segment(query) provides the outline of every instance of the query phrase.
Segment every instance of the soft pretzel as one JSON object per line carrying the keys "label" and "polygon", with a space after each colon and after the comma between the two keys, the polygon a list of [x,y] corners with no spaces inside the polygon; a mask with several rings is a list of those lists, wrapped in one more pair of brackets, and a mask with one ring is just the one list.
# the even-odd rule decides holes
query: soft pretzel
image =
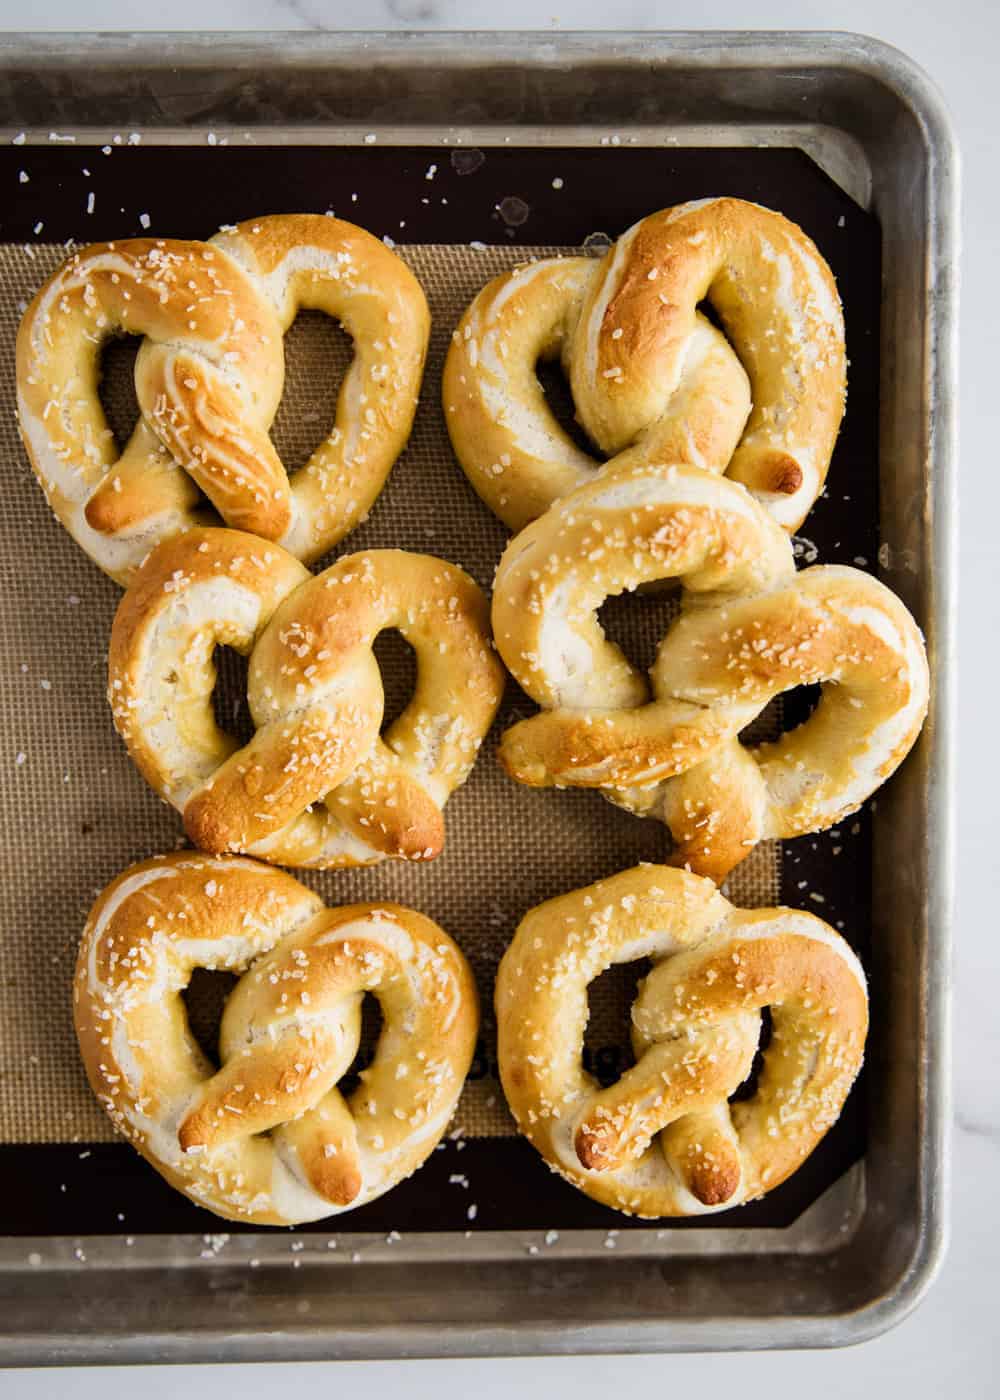
{"label": "soft pretzel", "polygon": [[[650,1217],[697,1215],[721,1210],[766,1194],[798,1168],[837,1119],[862,1062],[868,1020],[865,974],[848,944],[818,917],[785,908],[744,910],[733,907],[708,881],[668,867],[644,866],[540,905],[525,917],[499,968],[496,989],[499,1061],[504,1092],[520,1128],[554,1170],[592,1197],[629,1214]],[[589,985],[609,967],[645,958],[653,962],[631,1011],[635,1065],[604,1090],[581,1065]],[[752,1098],[730,1104],[727,1100],[750,1075],[759,1042],[763,1007],[771,1010],[773,1032]]]}
{"label": "soft pretzel", "polygon": [[[441,928],[417,912],[391,904],[361,904],[333,910],[289,875],[248,860],[213,858],[190,852],[150,859],[124,872],[103,891],[91,911],[80,946],[74,992],[75,1025],[90,1085],[118,1129],[172,1185],[219,1216],[261,1224],[290,1225],[339,1213],[377,1198],[419,1167],[445,1133],[471,1062],[479,1019],[475,983],[462,953]],[[218,1068],[209,1062],[190,1032],[182,993],[198,967],[241,974],[226,1003],[220,1027]],[[373,1061],[347,1098],[336,1087],[358,1053],[364,993],[373,993],[381,1004],[383,1026]]]}
{"label": "soft pretzel", "polygon": [[[465,780],[500,701],[504,673],[490,646],[487,603],[479,587],[459,568],[435,558],[388,549],[346,556],[316,578],[284,550],[237,531],[202,529],[163,542],[142,566],[115,614],[109,649],[109,697],[116,726],[147,781],[181,812],[193,843],[214,853],[237,851],[291,866],[331,867],[373,863],[390,856],[427,860],[440,852],[444,841],[443,804]],[[244,747],[219,729],[213,716],[214,647],[222,643],[249,655],[248,698],[256,733]],[[387,628],[397,628],[417,653],[417,682],[409,704],[380,739],[384,697],[372,641]]]}
{"label": "soft pretzel", "polygon": [[[829,827],[860,805],[897,767],[917,739],[928,705],[928,665],[918,628],[901,602],[877,580],[850,567],[816,566],[796,574],[789,540],[741,485],[688,466],[640,468],[578,488],[510,542],[497,571],[492,612],[497,648],[518,683],[547,712],[513,726],[501,739],[500,758],[511,776],[532,786],[592,786],[634,811],[664,819],[675,841],[671,860],[720,880],[764,837],[789,837]],[[596,611],[605,598],[666,577],[683,580],[685,607],[663,640],[650,676],[653,688],[602,633]],[[781,692],[813,682],[824,686],[818,707],[805,723],[773,744],[743,749],[737,735]]]}
{"label": "soft pretzel", "polygon": [[[653,214],[628,230],[600,262],[578,258],[540,261],[497,278],[478,294],[458,326],[446,364],[443,387],[446,418],[456,455],[481,498],[515,531],[534,519],[555,500],[595,477],[639,464],[686,463],[727,475],[745,484],[775,519],[790,531],[798,527],[822,488],[843,412],[846,368],[843,317],[833,276],[812,241],[784,216],[745,201],[725,198],[697,201]],[[551,414],[534,372],[537,361],[559,356],[569,379],[578,419],[606,460],[606,466],[577,447]],[[695,308],[706,297],[718,314],[736,352]]]}
{"label": "soft pretzel", "polygon": [[[412,273],[383,243],[351,224],[317,215],[284,215],[249,221],[205,243],[145,238],[93,245],[74,253],[37,293],[22,321],[16,344],[19,424],[33,467],[57,516],[98,566],[125,585],[157,541],[213,518],[202,493],[226,523],[274,541],[307,561],[327,551],[365,515],[405,443],[414,414],[429,330],[426,300]],[[354,339],[355,358],[342,384],[333,432],[290,483],[268,434],[284,386],[283,334],[301,308],[318,308],[341,320]],[[141,419],[120,456],[98,397],[101,346],[116,333],[144,335],[134,372]]]}

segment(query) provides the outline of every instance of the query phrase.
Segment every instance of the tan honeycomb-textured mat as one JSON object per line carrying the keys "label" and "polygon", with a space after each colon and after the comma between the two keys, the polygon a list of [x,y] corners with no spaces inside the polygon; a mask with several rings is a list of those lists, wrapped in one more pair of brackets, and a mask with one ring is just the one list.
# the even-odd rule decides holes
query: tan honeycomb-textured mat
{"label": "tan honeycomb-textured mat", "polygon": [[[106,641],[120,590],[96,568],[49,513],[19,442],[14,419],[14,338],[23,304],[63,255],[57,246],[0,246],[0,376],[3,501],[0,513],[0,706],[3,878],[0,882],[0,1142],[102,1141],[114,1136],[78,1064],[70,1010],[70,985],[78,935],[95,893],[134,860],[184,844],[179,818],[145,786],[114,733],[104,696]],[[511,684],[503,711],[466,787],[448,802],[446,852],[430,867],[388,863],[364,871],[306,875],[330,903],[382,897],[413,905],[439,921],[461,944],[477,972],[484,1006],[483,1046],[455,1122],[470,1137],[512,1132],[495,1072],[490,1008],[494,967],[524,911],[543,899],[666,853],[664,828],[616,810],[594,793],[527,791],[506,780],[494,757],[498,733],[531,709]],[[435,329],[413,438],[367,522],[342,544],[340,553],[377,545],[431,552],[463,565],[487,588],[506,533],[474,495],[453,459],[438,402],[441,366],[452,328],[469,299],[490,276],[519,260],[551,250],[417,245],[400,249],[428,292]],[[331,323],[312,313],[300,318],[289,334],[287,391],[273,433],[289,470],[302,463],[327,430],[350,342]],[[607,626],[633,656],[648,663],[671,610],[670,599],[632,597],[608,606]],[[611,1065],[626,1039],[626,974],[604,977],[593,995],[589,1045]],[[727,890],[737,903],[760,906],[778,899],[780,850],[764,844],[732,876]],[[129,353],[125,345],[108,355],[105,399],[116,431],[130,422]],[[398,646],[382,648],[389,702],[399,699],[409,665]],[[238,723],[237,668],[229,667],[220,713]]]}

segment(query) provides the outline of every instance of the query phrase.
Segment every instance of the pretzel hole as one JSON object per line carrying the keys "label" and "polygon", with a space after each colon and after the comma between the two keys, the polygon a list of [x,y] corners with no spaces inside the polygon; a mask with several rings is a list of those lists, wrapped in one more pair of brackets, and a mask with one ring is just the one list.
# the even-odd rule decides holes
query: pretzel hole
{"label": "pretzel hole", "polygon": [[339,1082],[337,1087],[344,1096],[349,1095],[357,1089],[361,1081],[361,1073],[370,1066],[374,1058],[384,1023],[384,1019],[378,998],[372,992],[365,992],[362,1003],[361,1030],[358,1050],[353,1061]]}
{"label": "pretzel hole", "polygon": [[120,454],[130,438],[140,415],[134,380],[135,362],[142,340],[142,336],[117,334],[105,341],[100,351],[98,397]]}
{"label": "pretzel hole", "polygon": [[776,699],[783,702],[782,712],[784,732],[788,732],[806,722],[816,708],[822,696],[822,686],[817,683],[795,687]]}
{"label": "pretzel hole", "polygon": [[222,645],[215,647],[213,659],[216,669],[216,682],[212,695],[213,714],[219,728],[231,735],[242,745],[250,741],[254,733],[254,726],[250,714],[247,692],[248,658],[232,648]]}
{"label": "pretzel hole", "polygon": [[536,363],[535,373],[550,412],[577,448],[589,455],[598,457],[602,463],[606,458],[591,440],[575,416],[575,407],[570,386],[559,357],[541,359]]}
{"label": "pretzel hole", "polygon": [[214,1068],[218,1069],[220,1063],[219,1048],[219,1033],[222,1014],[227,1000],[238,979],[236,974],[223,971],[213,971],[203,968],[194,968],[188,985],[181,993],[191,1034],[201,1050]]}
{"label": "pretzel hole", "polygon": [[285,371],[284,391],[271,429],[272,440],[289,476],[306,464],[314,452],[329,438],[335,423],[337,401],[342,382],[354,356],[353,340],[339,323],[321,311],[304,309],[295,319],[284,337]]}
{"label": "pretzel hole", "polygon": [[584,1034],[582,1061],[584,1069],[595,1077],[603,1088],[615,1083],[635,1062],[630,1033],[630,1014],[640,980],[648,973],[650,965],[648,958],[631,963],[612,966],[590,983],[587,990],[588,1006],[588,1019]]}
{"label": "pretzel hole", "polygon": [[397,629],[387,629],[379,634],[374,641],[373,651],[381,672],[385,701],[381,728],[383,733],[394,723],[409,702],[415,690],[417,675],[417,664],[415,651]]}
{"label": "pretzel hole", "polygon": [[773,1033],[773,1021],[770,1008],[765,1005],[761,1012],[760,1035],[756,1052],[748,1076],[734,1091],[729,1097],[729,1103],[744,1101],[753,1097],[756,1092],[760,1074],[763,1066],[765,1053],[771,1041]]}
{"label": "pretzel hole", "polygon": [[728,338],[725,325],[719,313],[711,301],[704,299],[697,304],[697,312],[712,324],[715,329]]}
{"label": "pretzel hole", "polygon": [[597,619],[608,640],[616,644],[632,664],[644,674],[654,663],[659,645],[679,611],[679,596],[676,590],[666,591],[659,589],[655,592],[633,592],[607,598],[597,611]]}
{"label": "pretzel hole", "polygon": [[749,747],[775,741],[801,725],[810,717],[821,697],[821,686],[816,684],[796,687],[773,698],[764,709],[739,735],[740,742]]}

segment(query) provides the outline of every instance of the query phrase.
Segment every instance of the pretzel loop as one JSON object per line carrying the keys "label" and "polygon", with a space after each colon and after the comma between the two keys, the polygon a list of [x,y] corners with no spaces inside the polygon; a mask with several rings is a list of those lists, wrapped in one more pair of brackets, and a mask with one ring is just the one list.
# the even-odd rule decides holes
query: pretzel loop
{"label": "pretzel loop", "polygon": [[[100,897],[83,932],[75,989],[75,1017],[84,1059],[94,1090],[118,1127],[171,1183],[223,1217],[285,1225],[320,1218],[379,1196],[420,1165],[440,1138],[453,1111],[472,1058],[478,1017],[474,982],[460,951],[441,929],[419,914],[395,905],[356,905],[333,911],[291,877],[251,862],[187,853],[148,861],[119,877]],[[242,974],[222,1013],[219,1069],[209,1063],[190,1034],[181,994],[197,966]],[[384,1027],[361,1085],[345,1098],[336,1087],[356,1056],[360,1040],[362,999],[368,991],[379,997]]]}
{"label": "pretzel loop", "polygon": [[[500,700],[503,673],[490,648],[486,603],[479,589],[462,571],[437,559],[395,551],[374,551],[347,557],[316,578],[282,550],[235,531],[202,530],[163,543],[144,565],[116,614],[109,652],[109,696],[116,725],[146,779],[183,814],[188,835],[205,850],[252,853],[279,863],[327,867],[373,863],[389,856],[427,860],[440,852],[445,838],[441,806],[468,775]],[[212,712],[213,649],[222,642],[249,654],[248,696],[256,733],[242,748],[218,728]],[[418,653],[415,695],[383,737],[378,736],[385,699],[371,645],[378,632],[397,626]]]}
{"label": "pretzel loop", "polygon": [[251,220],[216,235],[210,242],[228,253],[266,293],[285,333],[301,310],[319,310],[339,322],[352,338],[355,355],[340,387],[333,430],[291,480],[291,520],[279,543],[297,557],[310,562],[329,550],[367,515],[408,438],[418,398],[430,328],[428,307],[420,284],[399,257],[379,239],[348,222],[320,215],[294,215]]}
{"label": "pretzel loop", "polygon": [[[786,909],[736,910],[706,880],[666,867],[646,866],[541,905],[525,917],[500,967],[496,995],[501,1076],[509,1102],[521,1129],[554,1168],[586,1193],[627,1213],[653,1217],[704,1213],[752,1199],[780,1184],[803,1162],[838,1116],[862,1061],[867,1024],[866,982],[861,967],[845,941],[814,916]],[[632,1008],[634,1067],[604,1090],[582,1067],[588,984],[612,966],[646,957],[654,962]],[[752,1097],[730,1105],[728,1099],[750,1073],[760,1034],[760,1010],[771,1008],[773,1032]]]}
{"label": "pretzel loop", "polygon": [[[445,368],[443,391],[446,419],[457,456],[479,495],[514,531],[522,528],[560,498],[595,477],[640,465],[690,464],[741,481],[785,529],[797,529],[822,487],[843,413],[846,369],[843,319],[833,276],[809,237],[781,215],[738,199],[710,199],[653,214],[627,230],[599,263],[586,259],[544,260],[499,277],[478,293],[455,333]],[[578,419],[605,460],[604,465],[576,446],[550,412],[535,374],[536,362],[559,355],[570,383]],[[732,345],[696,308],[706,297],[718,314]]]}

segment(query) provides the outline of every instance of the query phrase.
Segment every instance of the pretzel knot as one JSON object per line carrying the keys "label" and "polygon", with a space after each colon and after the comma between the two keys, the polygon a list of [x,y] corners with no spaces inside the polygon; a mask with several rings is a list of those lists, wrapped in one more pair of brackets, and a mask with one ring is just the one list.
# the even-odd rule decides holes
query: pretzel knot
{"label": "pretzel knot", "polygon": [[[181,812],[191,841],[213,854],[238,850],[284,865],[326,867],[375,863],[389,856],[430,860],[444,844],[443,804],[468,775],[501,699],[504,673],[490,646],[487,603],[479,587],[459,568],[429,556],[386,550],[346,556],[316,578],[281,548],[237,531],[197,529],[162,543],[141,568],[115,614],[109,649],[109,698],[115,725],[148,783]],[[249,655],[248,700],[256,734],[243,746],[219,728],[213,714],[214,647],[221,643]],[[384,629],[398,629],[417,654],[417,682],[409,704],[380,738],[385,696],[371,644]]]}
{"label": "pretzel knot", "polygon": [[[728,903],[709,881],[666,867],[644,866],[543,904],[526,915],[499,968],[496,991],[500,1070],[505,1093],[521,1129],[554,1169],[592,1197],[630,1214],[651,1217],[700,1214],[746,1202],[777,1186],[801,1165],[837,1118],[862,1063],[868,1016],[865,974],[847,943],[817,917],[787,909],[740,910]],[[633,1067],[604,1089],[581,1066],[589,984],[610,967],[642,958],[653,961],[632,1008]],[[772,1031],[752,1097],[731,1104],[730,1096],[750,1076],[761,1034],[761,1009],[771,1011]]]}
{"label": "pretzel knot", "polygon": [[[797,529],[822,488],[845,406],[846,363],[843,316],[833,276],[811,239],[783,216],[745,201],[723,198],[697,201],[651,215],[630,228],[599,263],[583,258],[543,260],[496,278],[476,296],[456,330],[443,375],[444,407],[455,452],[478,494],[512,530],[520,529],[573,489],[601,475],[642,464],[688,463],[741,481],[784,528]],[[559,357],[571,385],[577,418],[606,463],[579,449],[551,412],[535,372],[537,361]],[[730,341],[696,310],[704,298],[715,308]]]}
{"label": "pretzel knot", "polygon": [[[18,416],[30,460],[56,514],[93,561],[125,585],[155,542],[213,518],[208,502],[227,524],[275,541],[301,559],[312,560],[329,549],[364,517],[406,441],[414,415],[429,331],[429,318],[423,291],[401,260],[378,240],[351,224],[322,216],[289,214],[248,222],[218,235],[210,242],[138,239],[94,245],[74,253],[36,295],[21,323],[17,344]],[[290,482],[268,435],[284,385],[283,335],[300,309],[319,309],[341,321],[354,340],[355,357],[340,389],[334,430]],[[118,333],[145,336],[134,367],[140,420],[120,456],[98,397],[101,347]]]}
{"label": "pretzel knot", "polygon": [[[186,853],[147,860],[120,875],[98,898],[82,935],[74,993],[75,1026],[91,1085],[117,1127],[168,1181],[198,1203],[224,1217],[282,1226],[317,1219],[372,1201],[419,1167],[443,1135],[471,1063],[478,1022],[477,992],[469,967],[451,939],[431,920],[401,906],[365,904],[328,910],[317,896],[288,875],[250,861]],[[220,1067],[212,1066],[190,1032],[182,993],[198,967],[241,974],[224,1007],[219,1037]],[[346,1098],[336,1087],[359,1051],[364,994],[377,996],[384,1021],[372,1063]]]}
{"label": "pretzel knot", "polygon": [[[926,656],[919,630],[902,603],[878,581],[852,567],[814,566],[796,574],[790,541],[742,485],[692,467],[637,467],[579,488],[514,538],[502,557],[495,580],[493,621],[498,651],[519,684],[545,711],[508,729],[501,740],[500,759],[513,778],[533,786],[592,787],[639,814],[662,818],[674,838],[672,861],[720,880],[763,838],[787,838],[827,828],[858,807],[897,768],[916,740],[926,713],[929,685]],[[648,681],[603,634],[596,612],[606,597],[666,578],[682,580],[682,616],[666,631]],[[817,682],[822,687],[819,703],[805,723],[773,743],[744,749],[738,736],[779,693]]]}

